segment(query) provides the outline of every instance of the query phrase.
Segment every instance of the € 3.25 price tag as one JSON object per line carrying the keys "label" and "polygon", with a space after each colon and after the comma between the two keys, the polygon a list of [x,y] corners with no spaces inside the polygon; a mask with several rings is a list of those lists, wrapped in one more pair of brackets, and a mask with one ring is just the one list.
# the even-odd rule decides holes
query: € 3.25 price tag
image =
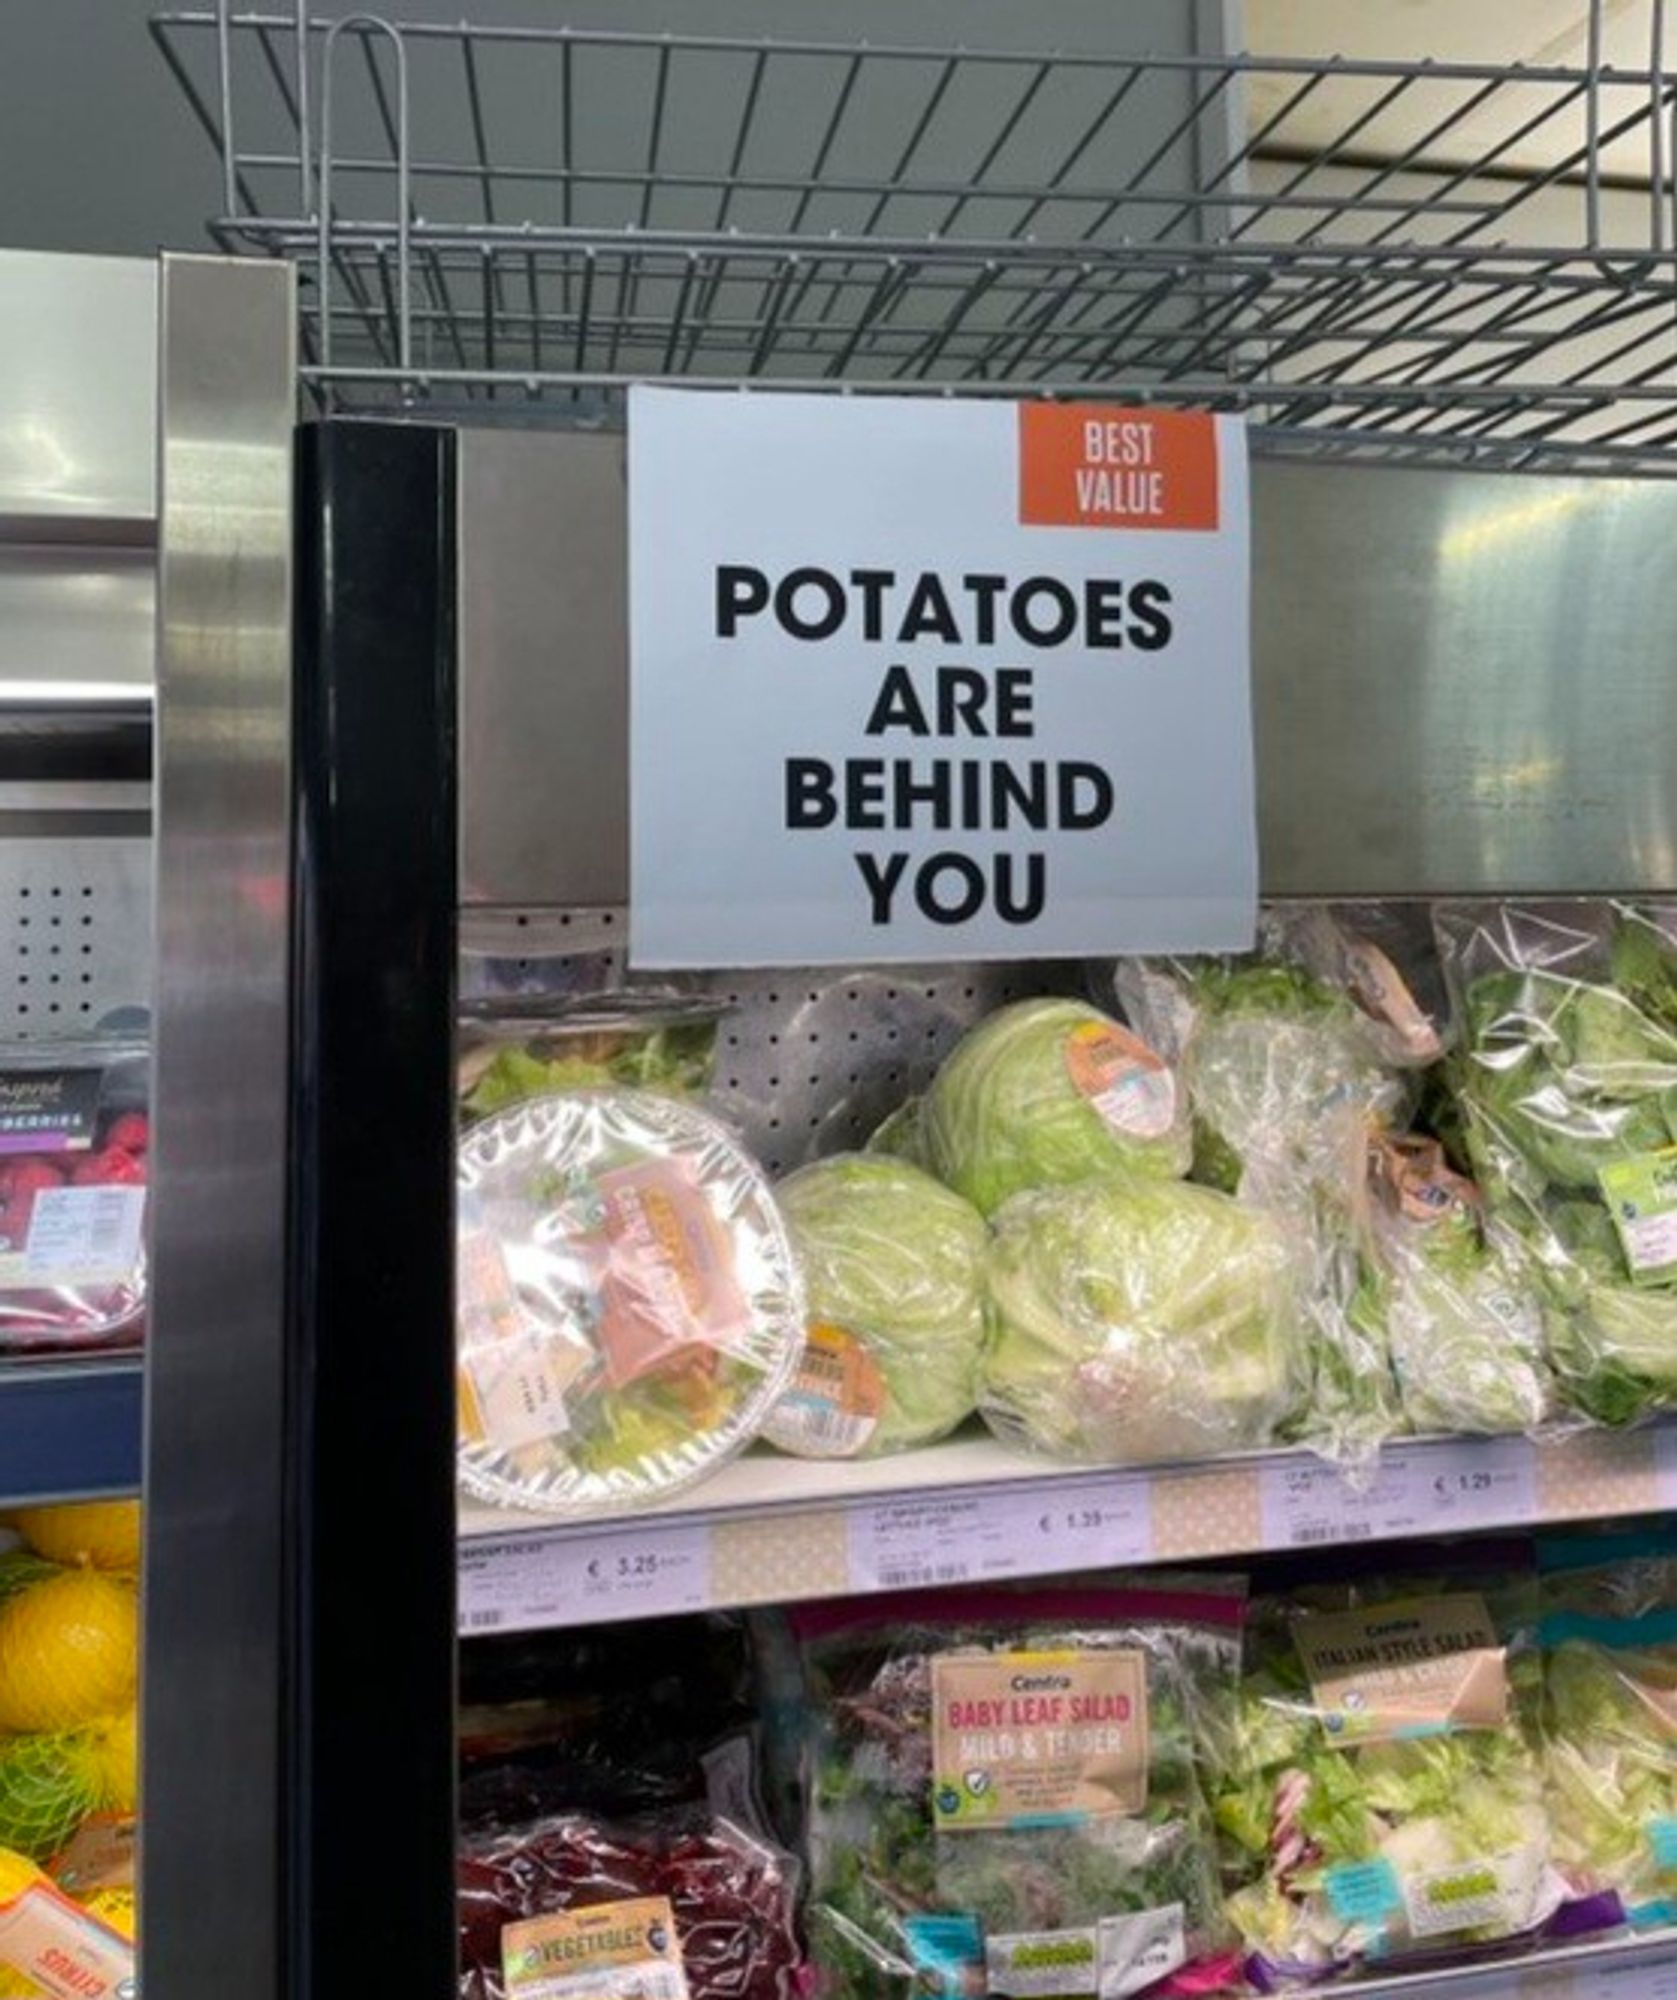
{"label": "\u20ac 3.25 price tag", "polygon": [[460,1629],[467,1634],[588,1624],[705,1609],[712,1600],[711,1535],[707,1525],[650,1522],[632,1528],[560,1533],[543,1532],[465,1541],[460,1551]]}

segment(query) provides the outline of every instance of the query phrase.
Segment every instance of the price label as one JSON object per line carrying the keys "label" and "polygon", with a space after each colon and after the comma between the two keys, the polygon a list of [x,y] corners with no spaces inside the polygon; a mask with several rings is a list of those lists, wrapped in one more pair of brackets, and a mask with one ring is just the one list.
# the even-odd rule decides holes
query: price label
{"label": "price label", "polygon": [[850,1517],[850,1581],[858,1591],[918,1588],[1148,1561],[1152,1548],[1150,1484],[1144,1475],[1133,1475],[982,1494],[906,1497],[857,1508]]}
{"label": "price label", "polygon": [[628,1529],[606,1529],[593,1533],[533,1534],[468,1540],[461,1543],[459,1565],[460,1630],[467,1634],[582,1625],[700,1610],[712,1602],[710,1530],[701,1524],[648,1524]]}
{"label": "price label", "polygon": [[1528,1439],[1502,1439],[1387,1448],[1370,1480],[1353,1481],[1327,1463],[1292,1462],[1264,1467],[1261,1474],[1262,1519],[1266,1546],[1297,1548],[1516,1524],[1536,1517],[1536,1451]]}

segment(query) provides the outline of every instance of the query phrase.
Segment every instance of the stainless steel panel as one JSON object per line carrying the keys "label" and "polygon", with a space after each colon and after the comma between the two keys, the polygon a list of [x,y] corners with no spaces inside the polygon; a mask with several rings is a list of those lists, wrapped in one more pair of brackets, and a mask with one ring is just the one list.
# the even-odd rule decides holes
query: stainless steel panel
{"label": "stainless steel panel", "polygon": [[0,534],[8,538],[149,540],[156,514],[157,266],[150,260],[0,251],[0,518]]}
{"label": "stainless steel panel", "polygon": [[151,970],[152,846],[146,838],[0,839],[0,1039],[29,1040],[90,1031],[114,1015],[149,1007]]}
{"label": "stainless steel panel", "polygon": [[170,257],[163,261],[157,879],[157,983],[152,1336],[148,1358],[142,1986],[177,2000],[278,1999],[283,1916],[278,1855],[280,1781],[282,1290],[287,1105],[288,739],[291,644],[293,321],[292,275],[278,264]]}
{"label": "stainless steel panel", "polygon": [[0,706],[129,707],[142,717],[149,709],[154,678],[155,626],[154,563],[150,551],[94,546],[50,548],[0,545]]}
{"label": "stainless steel panel", "polygon": [[622,902],[627,872],[627,612],[624,462],[621,436],[474,431],[461,434],[459,460],[461,893],[465,903]]}
{"label": "stainless steel panel", "polygon": [[[1677,534],[1677,487],[1672,482],[1524,476],[1265,461],[1254,472],[1254,666],[1263,890],[1274,896],[1673,888],[1677,874],[1677,599],[1667,581]],[[627,898],[625,534],[621,440],[602,436],[467,433],[461,454],[462,878],[465,900],[482,905],[614,905]]]}
{"label": "stainless steel panel", "polygon": [[1671,552],[1677,545],[1677,488],[1667,481],[1537,477],[1273,463],[1258,468],[1254,521],[1254,634],[1263,880],[1270,893],[1376,893],[1669,888],[1677,883],[1677,594],[1670,588]]}

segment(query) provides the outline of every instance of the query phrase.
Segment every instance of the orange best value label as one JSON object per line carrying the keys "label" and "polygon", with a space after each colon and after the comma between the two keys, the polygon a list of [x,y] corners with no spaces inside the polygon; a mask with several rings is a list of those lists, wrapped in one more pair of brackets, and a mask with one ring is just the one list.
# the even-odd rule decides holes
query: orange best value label
{"label": "orange best value label", "polygon": [[1019,405],[1019,517],[1022,525],[1208,531],[1220,526],[1217,421],[1211,413],[1042,402]]}

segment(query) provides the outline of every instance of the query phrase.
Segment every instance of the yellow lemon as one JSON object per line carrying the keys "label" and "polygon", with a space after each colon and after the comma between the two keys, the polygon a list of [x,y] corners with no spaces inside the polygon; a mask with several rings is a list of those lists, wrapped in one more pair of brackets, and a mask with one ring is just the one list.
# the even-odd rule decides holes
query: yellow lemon
{"label": "yellow lemon", "polygon": [[102,1570],[132,1573],[139,1568],[141,1556],[141,1514],[138,1500],[117,1500],[17,1509],[14,1523],[36,1555],[66,1566],[86,1565]]}
{"label": "yellow lemon", "polygon": [[137,1680],[138,1627],[135,1594],[130,1584],[91,1570],[70,1570],[28,1586],[0,1604],[0,1730],[27,1733],[78,1729],[102,1715],[119,1713],[131,1704]]}
{"label": "yellow lemon", "polygon": [[137,1765],[137,1716],[135,1707],[131,1705],[117,1716],[97,1719],[88,1730],[90,1762],[99,1783],[101,1809],[127,1815],[136,1811],[138,1786]]}

